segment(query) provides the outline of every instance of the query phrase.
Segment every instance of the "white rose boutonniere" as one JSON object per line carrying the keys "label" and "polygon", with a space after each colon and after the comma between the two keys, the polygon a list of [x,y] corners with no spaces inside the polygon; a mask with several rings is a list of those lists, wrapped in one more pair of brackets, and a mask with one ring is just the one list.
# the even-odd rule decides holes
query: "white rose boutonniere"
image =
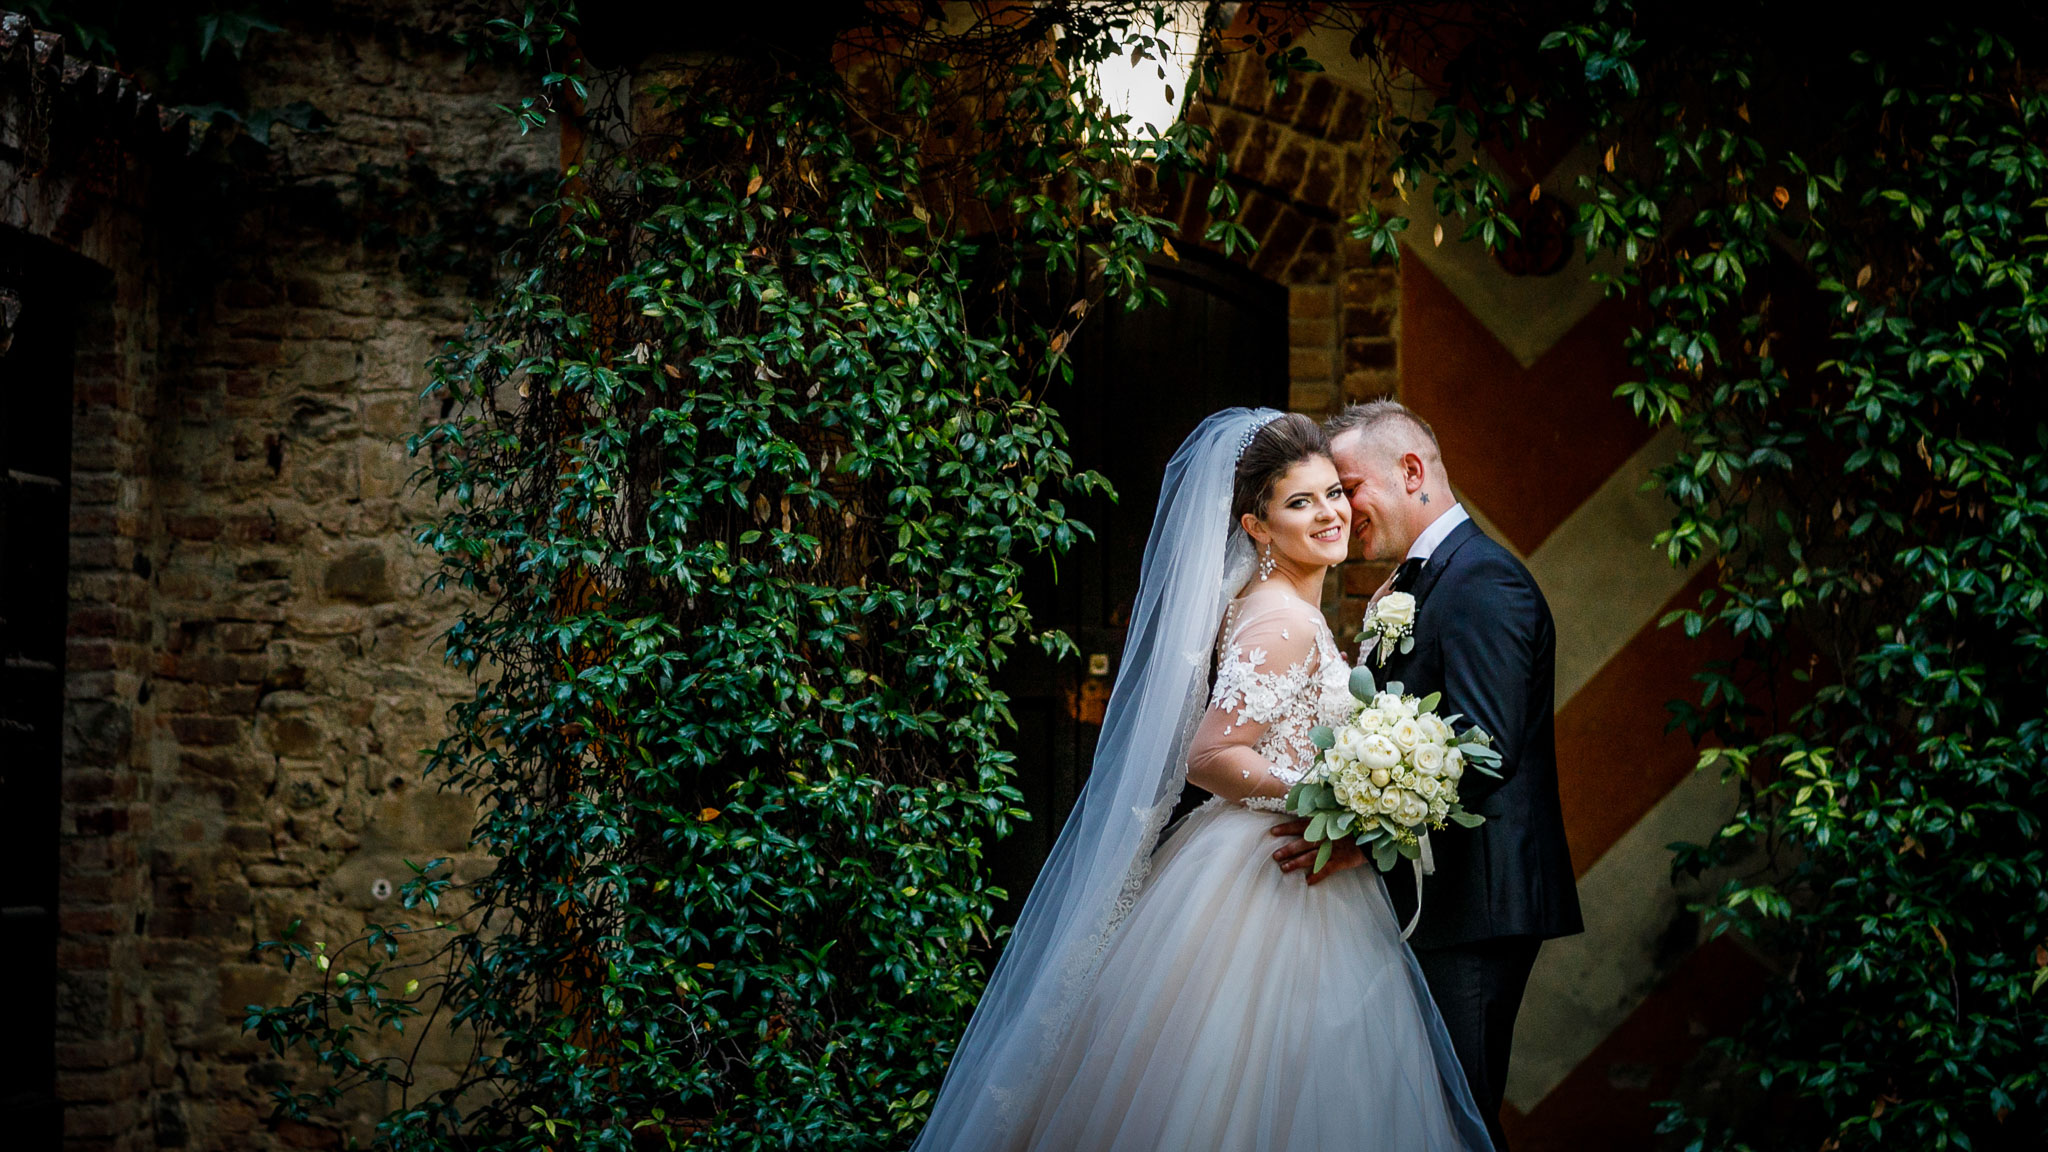
{"label": "white rose boutonniere", "polygon": [[1373,605],[1366,617],[1359,638],[1361,660],[1371,655],[1373,662],[1383,666],[1395,651],[1406,653],[1413,649],[1413,632],[1416,602],[1412,594],[1404,592],[1390,592]]}

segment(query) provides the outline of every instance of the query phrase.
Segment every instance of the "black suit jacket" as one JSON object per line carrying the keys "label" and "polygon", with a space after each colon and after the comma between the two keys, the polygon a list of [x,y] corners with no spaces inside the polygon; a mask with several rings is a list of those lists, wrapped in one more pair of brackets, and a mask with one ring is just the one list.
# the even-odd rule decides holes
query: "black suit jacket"
{"label": "black suit jacket", "polygon": [[[1548,605],[1525,566],[1468,519],[1437,546],[1411,590],[1417,601],[1412,650],[1372,669],[1380,682],[1399,681],[1410,695],[1443,692],[1439,714],[1463,713],[1459,727],[1474,723],[1492,735],[1502,757],[1501,780],[1468,769],[1459,785],[1462,805],[1487,818],[1478,828],[1449,827],[1430,836],[1437,871],[1425,881],[1423,916],[1410,942],[1418,949],[1440,948],[1509,936],[1558,937],[1584,930],[1558,796],[1553,714],[1555,631]],[[1415,907],[1410,868],[1388,874],[1390,895],[1405,924]]]}

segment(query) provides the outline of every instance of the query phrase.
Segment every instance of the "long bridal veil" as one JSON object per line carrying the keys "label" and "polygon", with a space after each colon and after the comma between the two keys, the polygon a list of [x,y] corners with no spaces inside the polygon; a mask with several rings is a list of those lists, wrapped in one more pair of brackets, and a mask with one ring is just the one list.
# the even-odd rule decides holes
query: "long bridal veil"
{"label": "long bridal veil", "polygon": [[1185,440],[1168,465],[1141,567],[1140,585],[1125,646],[1088,779],[1027,900],[1012,935],[949,1067],[930,1119],[913,1148],[926,1152],[998,1148],[1033,1099],[1073,1015],[1095,980],[1102,955],[1145,879],[1152,847],[1183,786],[1188,746],[1205,707],[1212,647],[1224,605],[1251,574],[1254,560],[1250,539],[1232,525],[1229,513],[1237,452],[1249,433],[1280,414],[1270,409],[1232,408],[1209,417]]}

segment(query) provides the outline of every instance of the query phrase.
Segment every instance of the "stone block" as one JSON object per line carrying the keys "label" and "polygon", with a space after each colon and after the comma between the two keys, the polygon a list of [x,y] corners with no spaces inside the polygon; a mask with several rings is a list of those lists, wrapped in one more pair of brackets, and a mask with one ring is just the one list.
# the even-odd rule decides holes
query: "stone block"
{"label": "stone block", "polygon": [[1352,145],[1365,143],[1372,113],[1372,104],[1365,95],[1341,87],[1335,95],[1324,133],[1327,138],[1339,144]]}
{"label": "stone block", "polygon": [[1302,203],[1325,209],[1340,218],[1350,215],[1356,209],[1343,194],[1342,179],[1342,157],[1339,149],[1327,144],[1318,144],[1307,155],[1304,170],[1295,195]]}
{"label": "stone block", "polygon": [[172,716],[169,721],[174,738],[181,744],[205,747],[237,744],[242,740],[246,722],[231,716]]}
{"label": "stone block", "polygon": [[168,514],[164,520],[166,531],[172,536],[185,540],[207,541],[215,539],[221,532],[221,522],[214,516],[199,514]]}
{"label": "stone block", "polygon": [[289,560],[279,555],[245,561],[237,565],[234,571],[236,581],[244,582],[259,582],[287,580],[291,577],[291,566]]}
{"label": "stone block", "polygon": [[303,715],[282,715],[266,712],[258,722],[259,742],[268,752],[281,757],[309,757],[324,749],[329,743],[328,737],[312,719]]}
{"label": "stone block", "polygon": [[1339,406],[1337,387],[1327,377],[1319,381],[1290,381],[1289,410],[1319,418],[1334,413]]}
{"label": "stone block", "polygon": [[1279,124],[1292,123],[1303,102],[1305,89],[1304,78],[1299,72],[1287,76],[1285,90],[1270,92],[1265,109],[1266,117]]}
{"label": "stone block", "polygon": [[1260,238],[1260,246],[1251,263],[1252,270],[1269,279],[1279,280],[1298,252],[1302,240],[1309,230],[1310,221],[1290,205],[1286,205],[1276,215],[1272,224]]}
{"label": "stone block", "polygon": [[1380,398],[1393,398],[1398,390],[1398,379],[1395,370],[1369,370],[1361,369],[1345,373],[1342,383],[1342,392],[1345,403],[1357,403]]}
{"label": "stone block", "polygon": [[1320,137],[1325,133],[1340,90],[1337,84],[1324,75],[1312,75],[1300,80],[1301,96],[1292,121],[1294,128],[1304,134]]}
{"label": "stone block", "polygon": [[1256,120],[1250,125],[1241,144],[1230,155],[1230,174],[1253,185],[1264,186],[1268,184],[1266,173],[1274,155],[1280,147],[1283,130],[1270,121]]}
{"label": "stone block", "polygon": [[[318,392],[331,392],[340,390],[356,382],[360,375],[362,366],[360,353],[354,346],[343,345],[336,347],[317,348],[303,353],[292,366],[292,376],[296,386]],[[319,410],[327,407],[311,397],[301,397],[294,404],[302,403]]]}
{"label": "stone block", "polygon": [[1230,62],[1225,67],[1235,73],[1222,82],[1221,87],[1228,95],[1229,104],[1255,114],[1263,112],[1272,93],[1272,85],[1263,61],[1246,52],[1232,54]]}
{"label": "stone block", "polygon": [[323,587],[330,598],[354,601],[360,603],[380,603],[391,599],[392,591],[385,555],[377,546],[365,544],[355,547],[330,563],[323,576]]}
{"label": "stone block", "polygon": [[1275,148],[1272,152],[1265,172],[1264,181],[1273,188],[1296,199],[1303,199],[1298,188],[1308,169],[1310,153],[1310,143],[1290,133],[1281,135]]}
{"label": "stone block", "polygon": [[1344,361],[1346,374],[1356,371],[1392,370],[1396,364],[1396,342],[1388,337],[1347,337],[1344,343]]}
{"label": "stone block", "polygon": [[1335,347],[1335,325],[1328,317],[1310,318],[1290,316],[1288,326],[1290,347],[1294,349],[1316,348],[1327,351]]}
{"label": "stone block", "polygon": [[1334,289],[1328,284],[1294,285],[1289,287],[1289,318],[1316,319],[1328,319],[1334,315],[1335,297]]}
{"label": "stone block", "polygon": [[1289,348],[1289,380],[1296,382],[1329,382],[1333,379],[1331,351],[1326,348]]}

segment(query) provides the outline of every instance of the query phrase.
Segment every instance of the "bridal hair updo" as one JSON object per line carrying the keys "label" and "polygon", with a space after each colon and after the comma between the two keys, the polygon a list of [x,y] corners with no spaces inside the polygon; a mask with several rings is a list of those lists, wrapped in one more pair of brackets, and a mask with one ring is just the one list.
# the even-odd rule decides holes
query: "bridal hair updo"
{"label": "bridal hair updo", "polygon": [[1294,465],[1312,457],[1332,458],[1329,443],[1318,424],[1306,416],[1290,413],[1275,418],[1261,428],[1247,445],[1237,460],[1231,514],[1233,523],[1239,523],[1243,514],[1250,513],[1263,520],[1275,485]]}

